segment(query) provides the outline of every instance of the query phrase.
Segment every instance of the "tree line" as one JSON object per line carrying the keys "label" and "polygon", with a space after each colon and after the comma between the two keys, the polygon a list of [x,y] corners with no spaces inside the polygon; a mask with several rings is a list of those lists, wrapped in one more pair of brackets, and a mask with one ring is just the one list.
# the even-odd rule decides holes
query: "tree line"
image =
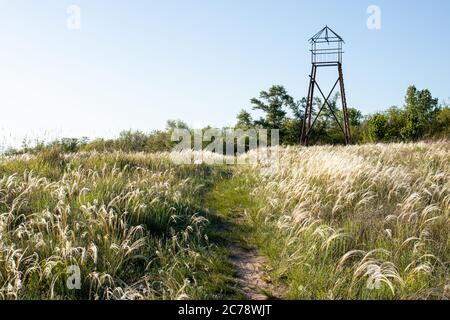
{"label": "tree line", "polygon": [[[429,89],[419,90],[414,86],[410,86],[407,90],[404,107],[394,106],[383,112],[378,112],[372,115],[364,116],[361,111],[355,108],[348,108],[349,118],[353,143],[415,141],[423,139],[446,138],[450,137],[450,109],[446,103],[439,104],[439,100],[433,97]],[[244,128],[280,128],[281,143],[285,145],[293,145],[298,144],[306,103],[306,98],[296,101],[288,93],[284,87],[276,85],[266,91],[262,91],[258,98],[251,99],[252,110],[262,111],[263,116],[258,119],[253,119],[250,111],[242,110],[237,116],[237,127]],[[343,115],[338,106],[339,95],[338,93],[331,99],[330,108],[325,108],[318,118],[311,134],[312,144],[344,144],[344,139],[341,129],[334,118],[333,113],[337,116],[338,120],[343,124]],[[316,97],[313,101],[313,118],[315,118],[319,109],[323,105],[323,101]]]}
{"label": "tree line", "polygon": [[[361,143],[413,141],[428,139],[450,138],[450,109],[448,103],[439,103],[438,99],[433,97],[429,89],[419,90],[414,86],[410,86],[407,90],[403,107],[393,106],[384,111],[365,116],[356,108],[348,108],[349,118],[353,143]],[[280,129],[280,144],[285,145],[295,145],[299,143],[306,102],[306,97],[296,101],[283,86],[275,85],[267,90],[261,91],[259,96],[251,99],[251,110],[242,110],[237,116],[237,121],[234,127],[238,129]],[[7,150],[6,154],[34,153],[52,148],[65,152],[91,151],[96,150],[100,152],[120,150],[127,152],[154,152],[169,151],[175,146],[176,142],[172,141],[172,134],[175,129],[186,129],[191,130],[187,124],[180,120],[168,120],[165,130],[156,130],[149,133],[138,131],[124,131],[115,139],[100,139],[90,140],[86,138],[81,139],[67,138],[56,140],[50,143],[37,142],[30,146],[26,143],[20,148]],[[318,118],[311,134],[311,144],[344,144],[344,139],[341,130],[332,113],[336,115],[338,119],[342,124],[342,111],[338,108],[339,93],[330,100],[330,108],[324,110]],[[319,97],[313,99],[313,118],[324,102]],[[255,120],[250,111],[253,110],[263,114]]]}

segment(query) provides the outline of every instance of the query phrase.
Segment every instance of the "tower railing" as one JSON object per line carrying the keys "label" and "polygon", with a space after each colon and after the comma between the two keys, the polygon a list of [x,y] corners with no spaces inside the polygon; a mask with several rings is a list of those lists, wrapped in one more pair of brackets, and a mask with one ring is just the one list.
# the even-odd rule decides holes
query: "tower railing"
{"label": "tower railing", "polygon": [[327,37],[329,38],[314,38],[310,39],[311,45],[311,59],[313,64],[342,64],[343,48],[343,42],[342,38],[333,37],[333,38]]}
{"label": "tower railing", "polygon": [[311,60],[313,64],[325,64],[342,63],[342,56],[343,52],[333,49],[320,49],[316,50],[312,53]]}

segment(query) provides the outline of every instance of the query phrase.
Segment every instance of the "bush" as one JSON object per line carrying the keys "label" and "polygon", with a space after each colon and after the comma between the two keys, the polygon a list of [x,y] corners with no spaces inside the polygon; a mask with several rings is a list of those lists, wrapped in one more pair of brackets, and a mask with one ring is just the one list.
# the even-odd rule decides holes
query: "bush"
{"label": "bush", "polygon": [[369,137],[372,142],[377,142],[382,141],[386,138],[388,120],[386,116],[385,115],[381,113],[377,113],[368,119],[368,133]]}

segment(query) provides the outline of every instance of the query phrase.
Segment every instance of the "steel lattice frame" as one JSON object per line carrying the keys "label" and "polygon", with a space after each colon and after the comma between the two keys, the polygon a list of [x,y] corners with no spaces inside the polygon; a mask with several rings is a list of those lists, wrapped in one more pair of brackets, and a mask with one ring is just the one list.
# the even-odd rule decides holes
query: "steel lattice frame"
{"label": "steel lattice frame", "polygon": [[[312,65],[308,95],[301,135],[301,143],[308,146],[313,127],[320,116],[325,107],[328,107],[330,111],[343,133],[346,145],[351,143],[351,135],[346,97],[343,74],[342,63],[343,48],[344,40],[330,28],[326,26],[309,40],[311,44],[311,61]],[[338,73],[338,78],[334,84],[329,94],[326,97],[316,80],[318,68],[322,67],[337,67]],[[339,83],[342,105],[343,122],[342,125],[329,102],[331,96]],[[314,94],[316,87],[325,101],[313,120],[312,118]]]}

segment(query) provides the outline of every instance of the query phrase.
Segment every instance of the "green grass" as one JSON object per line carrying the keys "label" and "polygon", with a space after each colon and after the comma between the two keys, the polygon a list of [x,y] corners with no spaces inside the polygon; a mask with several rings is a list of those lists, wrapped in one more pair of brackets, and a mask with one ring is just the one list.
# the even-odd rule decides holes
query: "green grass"
{"label": "green grass", "polygon": [[[317,147],[300,150],[296,148],[282,150],[280,170],[269,176],[261,176],[257,166],[249,170],[236,170],[235,181],[235,190],[247,190],[251,198],[240,197],[240,192],[230,192],[228,196],[240,198],[235,207],[241,210],[243,206],[247,212],[245,224],[251,225],[251,239],[269,259],[274,278],[290,285],[288,299],[450,299],[449,245],[450,241],[449,210],[449,163],[448,142],[442,141],[434,144],[374,145],[348,147]],[[375,289],[370,286],[371,273],[380,281]]]}
{"label": "green grass", "polygon": [[[0,243],[0,298],[11,299],[226,299],[236,297],[232,284],[233,271],[227,261],[227,252],[221,243],[215,241],[212,233],[216,217],[204,209],[203,199],[210,190],[227,172],[225,168],[202,166],[173,166],[166,155],[146,155],[117,153],[107,154],[82,154],[68,155],[47,151],[34,157],[9,158],[0,162]],[[77,265],[81,268],[82,290],[67,290],[66,283],[69,265]]]}
{"label": "green grass", "polygon": [[[219,230],[220,237],[229,241],[236,241],[244,248],[249,248],[258,247],[262,254],[270,258],[273,266],[277,258],[277,253],[276,240],[271,238],[271,228],[263,224],[254,224],[251,217],[257,215],[258,211],[262,205],[261,200],[251,195],[258,181],[251,170],[245,169],[239,169],[234,172],[231,178],[218,182],[210,193],[207,195],[205,203],[208,208],[215,212],[219,213],[222,219],[221,224],[227,226],[227,228]],[[273,282],[286,285],[285,280],[275,267],[274,271],[268,275]]]}
{"label": "green grass", "polygon": [[250,242],[253,242],[254,231],[255,229],[252,225],[247,223],[246,217],[246,213],[258,208],[258,203],[250,194],[253,181],[252,176],[237,176],[233,174],[227,178],[218,182],[211,191],[205,198],[205,203],[206,207],[216,214],[220,220],[218,222],[220,235],[227,240],[234,240],[239,242],[246,247]]}
{"label": "green grass", "polygon": [[[269,261],[270,279],[289,288],[287,299],[450,299],[449,168],[450,158],[448,141],[432,143],[374,145],[343,147],[282,148],[279,170],[267,176],[261,174],[259,166],[237,167],[172,164],[167,154],[89,153],[65,154],[58,150],[47,149],[33,156],[6,157],[0,160],[0,299],[244,299],[235,289],[234,271],[229,260],[229,243],[234,240],[243,246],[256,247]],[[82,290],[67,289],[68,268],[71,264],[81,267]],[[375,289],[369,286],[373,270],[380,285]]]}

